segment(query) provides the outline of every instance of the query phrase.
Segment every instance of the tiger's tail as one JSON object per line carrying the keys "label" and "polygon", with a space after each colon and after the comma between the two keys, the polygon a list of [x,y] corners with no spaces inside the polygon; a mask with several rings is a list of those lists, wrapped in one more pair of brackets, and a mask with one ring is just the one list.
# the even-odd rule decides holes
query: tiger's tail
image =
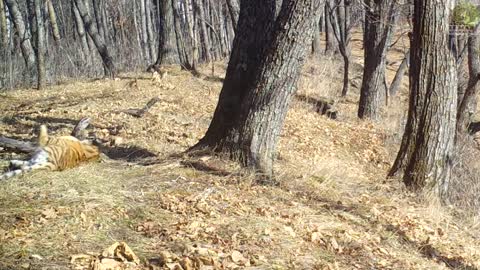
{"label": "tiger's tail", "polygon": [[46,146],[48,141],[48,134],[47,127],[45,125],[41,125],[40,128],[39,134],[38,141],[39,146],[42,147]]}

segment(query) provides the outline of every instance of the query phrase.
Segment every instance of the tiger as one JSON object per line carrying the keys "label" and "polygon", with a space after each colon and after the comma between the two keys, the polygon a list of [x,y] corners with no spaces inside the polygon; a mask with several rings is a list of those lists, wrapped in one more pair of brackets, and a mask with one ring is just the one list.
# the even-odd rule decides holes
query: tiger
{"label": "tiger", "polygon": [[38,138],[38,146],[29,160],[25,161],[19,160],[10,160],[10,167],[12,170],[5,173],[0,177],[0,180],[5,180],[15,176],[24,174],[29,171],[38,170],[62,171],[76,166],[83,162],[98,160],[100,157],[100,152],[98,148],[87,141],[81,141],[75,137],[71,136],[51,137],[48,135],[48,131],[46,125],[41,125],[40,128]]}

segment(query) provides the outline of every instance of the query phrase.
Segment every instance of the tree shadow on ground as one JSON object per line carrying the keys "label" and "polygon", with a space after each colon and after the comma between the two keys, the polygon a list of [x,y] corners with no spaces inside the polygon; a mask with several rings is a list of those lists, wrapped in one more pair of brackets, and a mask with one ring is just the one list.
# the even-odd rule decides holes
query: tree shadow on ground
{"label": "tree shadow on ground", "polygon": [[[365,222],[363,223],[355,219],[341,219],[345,222],[348,222],[355,226],[365,227],[367,224],[372,227],[376,225],[386,228],[387,231],[398,237],[401,241],[403,245],[407,246],[409,250],[417,251],[425,258],[438,262],[442,262],[450,269],[479,270],[477,267],[471,265],[459,256],[453,257],[443,253],[432,245],[427,237],[425,241],[418,241],[408,236],[405,230],[401,225],[395,224],[391,224],[386,220],[377,219],[367,214],[365,214],[368,210],[360,204],[353,203],[349,204],[318,196],[311,192],[306,196],[305,192],[297,192],[295,195],[303,198],[307,197],[310,200],[317,202],[321,208],[323,208],[330,213],[337,215],[343,212],[354,216]],[[365,261],[372,260],[367,256],[361,256]]]}
{"label": "tree shadow on ground", "polygon": [[100,151],[106,155],[109,158],[113,160],[121,160],[126,161],[132,163],[137,163],[142,166],[145,162],[152,160],[156,160],[157,155],[149,150],[138,146],[133,145],[117,146],[111,147],[109,146],[99,145]]}

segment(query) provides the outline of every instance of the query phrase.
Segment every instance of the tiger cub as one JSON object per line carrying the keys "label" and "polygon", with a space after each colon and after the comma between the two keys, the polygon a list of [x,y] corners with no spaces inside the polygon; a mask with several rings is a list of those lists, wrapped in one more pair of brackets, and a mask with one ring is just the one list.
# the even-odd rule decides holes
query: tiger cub
{"label": "tiger cub", "polygon": [[14,160],[10,160],[10,165],[13,170],[1,175],[0,180],[4,180],[29,171],[44,169],[55,171],[61,171],[65,169],[71,168],[76,166],[82,162],[95,160],[100,157],[100,153],[97,147],[89,144],[87,141],[81,141],[72,136],[50,137],[49,138],[46,126],[42,125],[40,128],[38,139],[38,147],[31,157],[28,161]]}

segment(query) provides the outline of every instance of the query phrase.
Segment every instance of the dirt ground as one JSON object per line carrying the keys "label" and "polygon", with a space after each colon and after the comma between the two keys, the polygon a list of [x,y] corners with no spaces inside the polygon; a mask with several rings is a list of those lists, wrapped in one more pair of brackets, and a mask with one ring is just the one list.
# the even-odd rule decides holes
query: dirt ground
{"label": "dirt ground", "polygon": [[[405,119],[407,77],[400,95],[391,99],[379,122],[358,121],[356,115],[362,59],[359,34],[354,37],[354,62],[351,92],[345,100],[338,97],[342,83],[342,65],[340,59],[324,56],[309,60],[302,73],[299,94],[311,97],[327,97],[335,100],[340,117],[336,121],[319,115],[313,106],[299,99],[293,101],[282,134],[276,171],[281,184],[277,187],[252,185],[252,177],[236,164],[219,157],[186,157],[183,152],[198,141],[207,129],[221,88],[226,63],[215,63],[215,73],[211,75],[211,66],[202,67],[200,78],[172,66],[164,80],[156,81],[148,73],[124,74],[117,80],[68,81],[39,92],[28,88],[0,93],[0,134],[24,140],[34,140],[39,124],[46,123],[52,135],[68,134],[78,120],[85,116],[93,118],[90,132],[110,143],[104,150],[109,159],[61,172],[36,172],[0,183],[0,269],[133,269],[478,269],[480,265],[478,223],[457,218],[451,210],[423,202],[405,190],[398,179],[386,179],[385,175],[391,165],[402,133],[401,126]],[[129,108],[141,108],[153,96],[161,99],[143,118],[135,118],[120,111]],[[392,79],[402,57],[401,48],[389,54],[388,79]],[[104,250],[113,244],[125,242],[136,256],[125,250],[110,256]],[[0,155],[2,167],[6,167],[10,158],[24,157],[4,149]]]}

